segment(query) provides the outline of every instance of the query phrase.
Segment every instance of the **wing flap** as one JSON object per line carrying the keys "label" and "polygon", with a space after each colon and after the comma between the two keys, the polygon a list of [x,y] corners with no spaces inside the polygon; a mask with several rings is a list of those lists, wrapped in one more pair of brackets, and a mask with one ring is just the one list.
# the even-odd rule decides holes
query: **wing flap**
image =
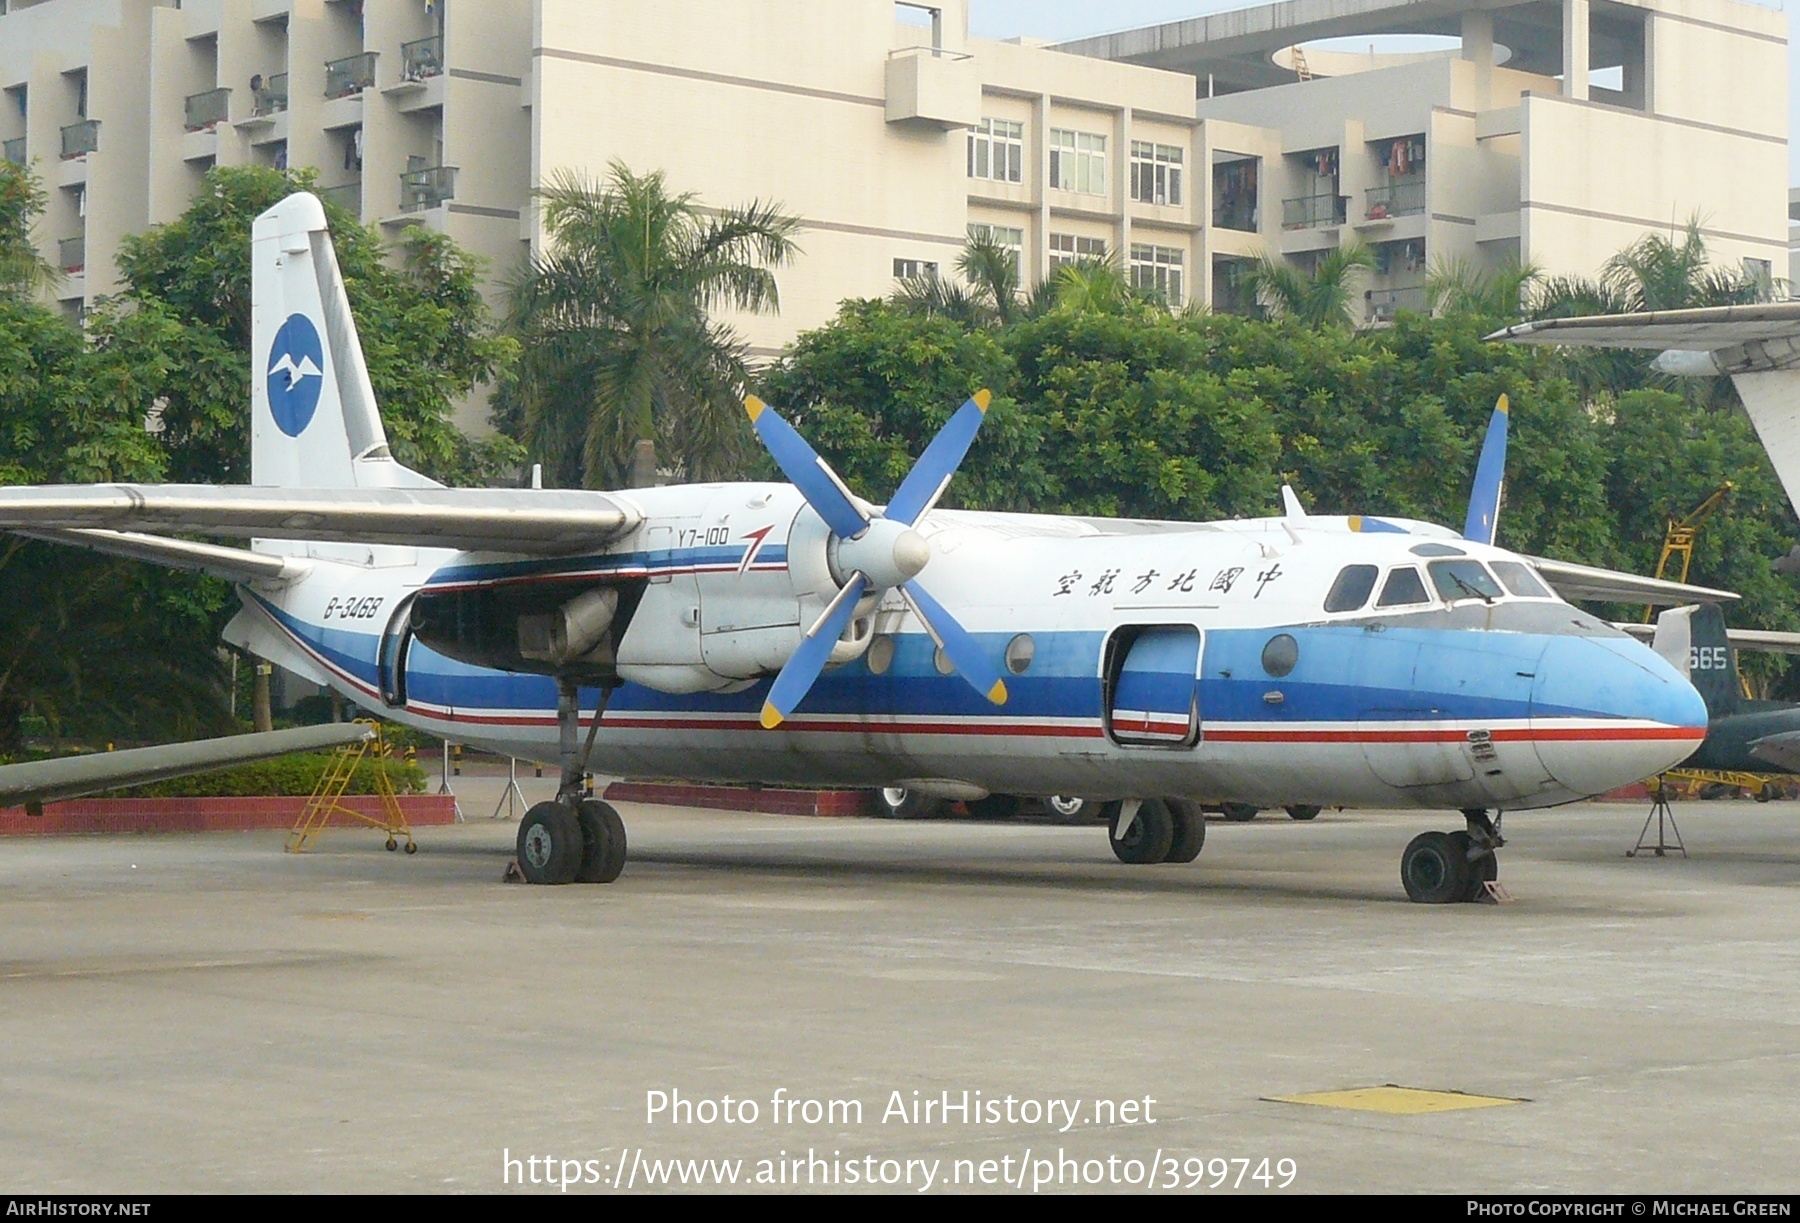
{"label": "wing flap", "polygon": [[604,493],[575,490],[420,489],[411,488],[301,489],[238,486],[110,484],[0,488],[0,529],[19,531],[104,530],[127,532],[183,532],[227,537],[286,539],[447,548],[540,555],[561,555],[601,545],[633,529],[642,518],[638,510]]}
{"label": "wing flap", "polygon": [[15,532],[25,537],[161,565],[166,567],[194,571],[236,582],[291,582],[304,576],[313,566],[303,558],[267,555],[237,548],[128,532],[48,528]]}

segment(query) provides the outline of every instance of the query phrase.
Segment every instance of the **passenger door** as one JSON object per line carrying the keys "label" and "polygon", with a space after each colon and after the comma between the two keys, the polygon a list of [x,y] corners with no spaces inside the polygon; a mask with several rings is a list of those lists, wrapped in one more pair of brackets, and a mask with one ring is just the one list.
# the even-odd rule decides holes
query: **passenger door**
{"label": "passenger door", "polygon": [[1201,726],[1197,673],[1202,652],[1201,630],[1190,625],[1123,628],[1116,634],[1109,654],[1107,684],[1107,731],[1113,742],[1126,746],[1188,747],[1199,741]]}

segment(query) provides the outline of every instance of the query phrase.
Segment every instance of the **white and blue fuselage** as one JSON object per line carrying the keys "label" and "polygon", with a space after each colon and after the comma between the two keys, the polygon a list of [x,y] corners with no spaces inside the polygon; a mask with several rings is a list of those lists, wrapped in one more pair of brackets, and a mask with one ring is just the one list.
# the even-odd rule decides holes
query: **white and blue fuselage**
{"label": "white and blue fuselage", "polygon": [[[838,588],[828,533],[790,485],[732,484],[615,493],[643,515],[635,529],[598,552],[550,559],[379,547],[262,545],[311,557],[311,570],[287,586],[247,586],[231,639],[384,715],[442,737],[524,759],[558,759],[557,686],[552,677],[474,663],[517,649],[516,612],[559,606],[587,591],[617,589],[621,608],[588,673],[617,679],[593,747],[592,770],[627,776],[838,786],[922,785],[994,793],[1185,797],[1216,802],[1520,809],[1573,801],[1652,775],[1684,758],[1705,735],[1706,709],[1689,682],[1649,649],[1550,594],[1516,554],[1448,536],[1358,532],[1345,519],[1301,518],[1190,525],[939,511],[924,519],[932,592],[1004,667],[1008,700],[992,706],[947,666],[926,630],[894,592],[866,598],[827,669],[791,717],[771,731],[757,719],[772,677]],[[581,691],[584,727],[600,698],[599,679]]]}

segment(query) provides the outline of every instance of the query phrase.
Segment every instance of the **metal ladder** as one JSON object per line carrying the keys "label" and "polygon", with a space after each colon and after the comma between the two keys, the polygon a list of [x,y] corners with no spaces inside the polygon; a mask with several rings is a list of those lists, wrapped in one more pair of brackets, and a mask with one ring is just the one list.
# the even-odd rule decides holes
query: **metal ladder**
{"label": "metal ladder", "polygon": [[378,723],[368,719],[357,719],[358,723],[369,726],[374,732],[374,738],[339,747],[332,752],[327,765],[286,841],[285,852],[305,853],[317,842],[335,814],[379,829],[387,834],[386,847],[391,852],[399,847],[399,838],[404,837],[407,854],[416,853],[417,846],[405,815],[398,802],[386,769],[378,766],[374,771],[374,788],[381,812],[380,816],[371,816],[345,805],[342,800],[359,764],[373,752],[376,762],[386,762],[391,754]]}

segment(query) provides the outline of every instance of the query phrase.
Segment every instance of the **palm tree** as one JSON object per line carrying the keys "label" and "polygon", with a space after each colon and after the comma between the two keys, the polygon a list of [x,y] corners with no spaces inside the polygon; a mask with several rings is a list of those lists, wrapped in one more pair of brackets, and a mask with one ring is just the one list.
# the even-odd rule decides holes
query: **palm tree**
{"label": "palm tree", "polygon": [[1535,264],[1509,260],[1494,268],[1483,268],[1462,255],[1448,260],[1437,260],[1428,273],[1426,285],[1427,299],[1432,309],[1447,315],[1467,315],[1485,319],[1512,320],[1522,316],[1529,296],[1543,276]]}
{"label": "palm tree", "polygon": [[1104,258],[1079,258],[1058,267],[1049,279],[1052,308],[1063,311],[1109,314],[1123,313],[1132,303],[1143,299],[1121,272],[1116,257],[1109,256]]}
{"label": "palm tree", "polygon": [[601,184],[565,171],[541,193],[549,245],[512,287],[508,329],[522,341],[522,356],[503,389],[498,415],[512,417],[530,453],[541,456],[558,483],[598,486],[653,483],[659,455],[688,479],[703,480],[731,474],[743,461],[747,435],[740,404],[746,381],[744,344],[729,327],[709,317],[714,308],[773,313],[779,306],[774,270],[795,258],[798,220],[763,202],[719,210],[702,209],[693,193],[671,194],[661,171],[640,175],[615,160]]}
{"label": "palm tree", "polygon": [[46,192],[38,178],[27,168],[8,161],[0,161],[0,297],[16,300],[30,299],[43,289],[54,287],[62,278],[60,271],[42,258],[31,236],[35,221],[47,203]]}
{"label": "palm tree", "polygon": [[1360,243],[1332,249],[1320,257],[1310,273],[1299,271],[1284,261],[1265,255],[1246,274],[1243,282],[1267,311],[1276,316],[1292,317],[1311,329],[1347,325],[1354,323],[1355,283],[1376,264],[1372,253]]}
{"label": "palm tree", "polygon": [[1532,303],[1531,315],[1538,318],[1600,313],[1627,313],[1749,303],[1773,298],[1775,283],[1744,270],[1712,265],[1700,225],[1700,216],[1692,216],[1681,239],[1647,232],[1607,260],[1595,280],[1567,275],[1543,282]]}

